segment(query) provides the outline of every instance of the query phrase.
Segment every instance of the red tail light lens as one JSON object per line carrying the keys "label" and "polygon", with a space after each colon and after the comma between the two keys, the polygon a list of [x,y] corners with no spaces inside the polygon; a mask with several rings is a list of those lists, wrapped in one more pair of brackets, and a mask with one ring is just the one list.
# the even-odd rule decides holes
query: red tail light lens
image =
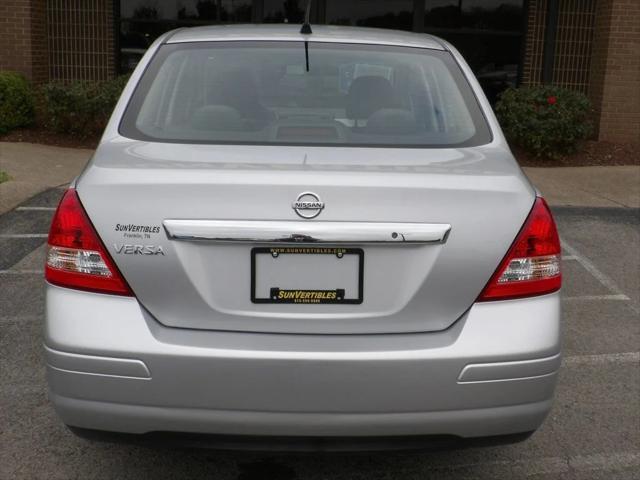
{"label": "red tail light lens", "polygon": [[537,198],[530,214],[512,246],[478,299],[478,301],[488,301],[519,298],[546,294],[559,290],[561,286],[561,273],[560,269],[561,253],[561,248],[556,226],[550,211],[545,201],[541,198]]}
{"label": "red tail light lens", "polygon": [[57,209],[49,232],[47,258],[45,268],[45,277],[49,283],[65,287],[103,293],[132,296],[132,292],[103,245],[81,204],[75,189],[69,189],[65,193]]}

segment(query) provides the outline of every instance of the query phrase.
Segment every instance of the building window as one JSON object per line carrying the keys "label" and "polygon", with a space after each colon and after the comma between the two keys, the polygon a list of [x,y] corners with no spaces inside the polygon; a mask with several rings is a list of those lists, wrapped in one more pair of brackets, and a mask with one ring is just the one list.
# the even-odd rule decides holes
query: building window
{"label": "building window", "polygon": [[202,21],[204,24],[217,23],[244,23],[251,22],[252,18],[252,0],[178,0],[179,5],[177,13],[178,21],[183,25],[192,25]]}
{"label": "building window", "polygon": [[120,56],[119,67],[121,72],[127,72],[133,69],[151,43],[160,35],[174,28],[221,23],[248,23],[252,21],[253,0],[120,0],[120,34],[119,38]]}
{"label": "building window", "polygon": [[463,55],[476,75],[490,101],[495,102],[499,93],[509,87],[517,85],[521,63],[524,27],[524,0],[425,0],[424,31],[441,37],[451,42]]}
{"label": "building window", "polygon": [[413,27],[413,14],[414,4],[413,0],[357,0],[353,1],[333,0],[326,0],[326,24],[345,25],[406,30],[412,31]]}
{"label": "building window", "polygon": [[[520,75],[525,23],[524,0],[313,0],[311,15],[312,23],[384,28],[431,33],[450,41],[461,52],[476,74],[490,101],[494,102],[501,91],[517,84]],[[307,0],[120,0],[119,41],[120,56],[119,63],[121,72],[131,71],[153,40],[166,31],[179,27],[223,23],[302,23]]]}
{"label": "building window", "polygon": [[306,6],[306,0],[264,0],[263,7],[263,17],[262,21],[265,23],[303,23]]}

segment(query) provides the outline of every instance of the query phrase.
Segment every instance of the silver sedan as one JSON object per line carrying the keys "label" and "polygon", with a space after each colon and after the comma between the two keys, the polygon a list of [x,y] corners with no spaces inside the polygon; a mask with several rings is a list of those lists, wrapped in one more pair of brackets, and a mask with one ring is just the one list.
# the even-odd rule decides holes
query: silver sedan
{"label": "silver sedan", "polygon": [[560,358],[560,243],[550,211],[515,162],[488,103],[467,64],[449,43],[428,35],[369,29],[313,26],[311,34],[294,25],[185,28],[165,34],[150,47],[126,86],[93,159],[65,194],[55,215],[48,240],[45,350],[50,398],[62,421],[80,434],[129,434],[127,438],[191,435],[222,448],[249,445],[270,448],[396,447],[445,439],[520,440],[538,428],[551,408]]}

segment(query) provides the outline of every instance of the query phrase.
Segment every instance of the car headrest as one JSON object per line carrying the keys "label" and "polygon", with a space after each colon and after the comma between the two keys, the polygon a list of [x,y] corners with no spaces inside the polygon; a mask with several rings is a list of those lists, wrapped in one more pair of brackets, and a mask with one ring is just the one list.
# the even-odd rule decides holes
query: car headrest
{"label": "car headrest", "polygon": [[258,92],[256,83],[251,73],[248,69],[236,69],[221,74],[219,78],[219,94],[221,98],[231,101],[255,101],[258,97]]}
{"label": "car headrest", "polygon": [[362,76],[357,78],[352,82],[347,95],[346,104],[346,117],[352,119],[366,119],[373,113],[383,108],[392,108],[397,106],[396,97],[391,83],[385,78],[378,76]]}
{"label": "car headrest", "polygon": [[236,69],[220,75],[215,84],[213,98],[210,99],[210,103],[221,105],[226,105],[238,111],[244,119],[250,120],[256,122],[260,125],[265,124],[274,119],[275,115],[260,103],[258,87],[251,73],[248,69]]}
{"label": "car headrest", "polygon": [[198,130],[242,130],[244,125],[242,117],[238,111],[231,107],[223,105],[209,105],[201,107],[195,111],[191,120],[191,126]]}
{"label": "car headrest", "polygon": [[379,134],[404,135],[417,133],[418,129],[418,125],[415,117],[413,113],[407,110],[399,109],[388,109],[384,108],[377,111],[370,116],[367,122],[366,129],[366,133]]}

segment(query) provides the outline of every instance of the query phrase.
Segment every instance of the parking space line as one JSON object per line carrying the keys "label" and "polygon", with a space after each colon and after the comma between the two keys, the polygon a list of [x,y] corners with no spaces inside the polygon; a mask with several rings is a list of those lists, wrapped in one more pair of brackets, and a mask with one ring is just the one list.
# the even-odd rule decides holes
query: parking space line
{"label": "parking space line", "polygon": [[640,363],[640,352],[624,352],[622,353],[594,354],[592,355],[580,355],[568,356],[564,358],[562,363],[567,366],[582,365],[597,365],[609,363]]}
{"label": "parking space line", "polygon": [[624,294],[621,290],[610,277],[599,270],[592,262],[582,255],[573,247],[568,244],[564,241],[562,241],[562,247],[572,256],[595,278],[604,286],[614,294]]}
{"label": "parking space line", "polygon": [[565,261],[575,261],[578,259],[575,256],[571,255],[562,255],[561,259]]}
{"label": "parking space line", "polygon": [[22,207],[18,207],[14,210],[19,211],[55,211],[57,207],[50,207],[30,206],[20,206]]}
{"label": "parking space line", "polygon": [[575,296],[563,297],[562,300],[569,301],[597,301],[602,300],[625,301],[629,301],[630,299],[629,297],[623,294],[611,294],[609,295],[591,295]]}
{"label": "parking space line", "polygon": [[[573,247],[562,240],[562,248],[568,252],[571,256],[575,257],[576,261],[592,275],[597,280],[614,295],[626,296],[624,293],[610,277],[601,271],[587,258],[581,254]],[[632,302],[628,302],[630,307],[635,313],[640,313],[640,308]],[[628,297],[624,300],[630,300]]]}
{"label": "parking space line", "polygon": [[0,234],[0,238],[3,239],[18,239],[39,238],[47,238],[49,234]]}

